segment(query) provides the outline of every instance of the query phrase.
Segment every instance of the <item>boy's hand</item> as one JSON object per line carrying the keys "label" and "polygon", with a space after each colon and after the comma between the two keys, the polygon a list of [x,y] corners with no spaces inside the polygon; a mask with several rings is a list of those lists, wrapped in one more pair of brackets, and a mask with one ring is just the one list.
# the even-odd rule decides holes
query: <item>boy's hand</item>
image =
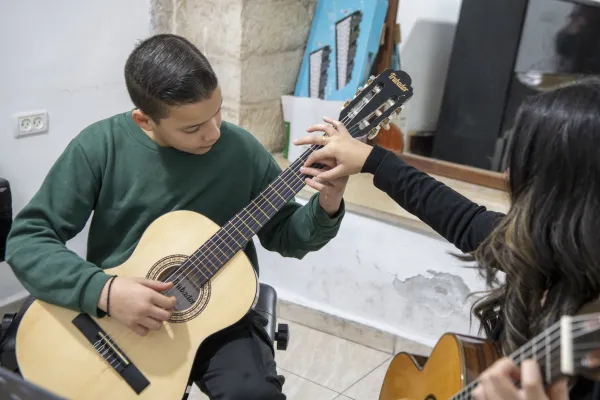
{"label": "boy's hand", "polygon": [[[112,284],[110,295],[110,317],[115,318],[141,336],[145,336],[149,330],[159,330],[163,325],[163,321],[167,321],[171,317],[176,301],[176,297],[168,297],[158,292],[171,289],[174,284],[144,279],[125,278],[117,277]],[[104,286],[97,307],[106,312],[109,282]]]}
{"label": "boy's hand", "polygon": [[342,177],[325,181],[313,176],[321,172],[327,171],[335,166],[335,160],[330,159],[320,160],[320,164],[324,164],[324,167],[320,169],[310,169],[304,172],[307,175],[314,175],[311,177],[306,179],[306,184],[312,188],[320,192],[319,203],[321,207],[329,216],[333,216],[338,212],[349,177],[347,176]]}

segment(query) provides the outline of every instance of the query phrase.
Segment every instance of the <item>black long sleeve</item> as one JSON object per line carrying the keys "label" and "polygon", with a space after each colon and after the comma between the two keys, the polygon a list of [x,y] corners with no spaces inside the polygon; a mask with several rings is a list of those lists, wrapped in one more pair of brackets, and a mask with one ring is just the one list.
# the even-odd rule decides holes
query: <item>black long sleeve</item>
{"label": "black long sleeve", "polygon": [[393,153],[375,145],[363,167],[362,172],[374,174],[374,185],[379,189],[385,192],[403,208],[421,220],[463,252],[467,253],[475,250],[478,246],[493,230],[497,222],[504,214],[487,210],[484,206],[478,205],[427,174],[407,164]]}

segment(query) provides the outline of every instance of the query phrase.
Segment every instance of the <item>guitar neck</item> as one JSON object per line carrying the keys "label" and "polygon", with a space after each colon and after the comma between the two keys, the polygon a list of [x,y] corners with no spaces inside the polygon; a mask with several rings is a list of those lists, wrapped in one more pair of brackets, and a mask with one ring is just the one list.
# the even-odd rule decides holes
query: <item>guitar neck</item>
{"label": "guitar neck", "polygon": [[[523,361],[529,359],[533,359],[537,361],[541,369],[542,377],[544,384],[551,384],[561,377],[562,373],[561,362],[563,359],[561,356],[562,337],[563,332],[558,322],[535,337],[509,356],[516,365],[520,367]],[[480,380],[476,380],[467,385],[464,389],[450,399],[473,399],[472,392],[477,386]]]}
{"label": "guitar neck", "polygon": [[300,169],[313,151],[317,150],[319,147],[315,146],[311,146],[287,168],[280,173],[277,178],[264,189],[243,209],[235,215],[221,229],[222,233],[220,236],[223,238],[226,234],[229,238],[228,245],[237,247],[238,250],[244,248],[252,238],[279,211],[296,196],[305,185],[305,180],[307,176],[301,173]]}
{"label": "guitar neck", "polygon": [[[304,187],[307,176],[301,173],[300,169],[311,154],[323,146],[313,145],[288,167],[249,204],[232,218],[206,242],[183,262],[176,271],[192,271],[200,279],[194,285],[203,285],[209,280],[233,257],[248,244],[261,228],[267,223]],[[345,126],[351,136],[356,139],[375,136],[382,125],[388,124],[393,112],[400,112],[402,105],[412,97],[411,77],[403,71],[394,71],[388,68],[377,77],[371,77],[364,86],[359,89],[353,99],[345,103],[338,118]],[[317,164],[312,166],[318,168],[323,167]]]}
{"label": "guitar neck", "polygon": [[244,208],[234,216],[182,264],[182,268],[202,269],[203,281],[207,281],[236,254],[245,247],[263,226],[269,221],[304,187],[307,176],[301,173],[300,169],[311,154],[322,146],[313,145],[302,154],[256,197]]}

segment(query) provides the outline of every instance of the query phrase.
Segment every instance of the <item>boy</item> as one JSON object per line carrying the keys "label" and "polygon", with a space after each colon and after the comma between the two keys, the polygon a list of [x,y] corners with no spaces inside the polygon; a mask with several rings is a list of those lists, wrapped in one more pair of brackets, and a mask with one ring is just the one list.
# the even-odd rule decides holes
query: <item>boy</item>
{"label": "boy", "polygon": [[[172,286],[161,282],[116,277],[110,289],[110,310],[107,310],[109,277],[102,269],[119,265],[129,257],[147,226],[161,215],[173,210],[184,209],[201,213],[221,226],[245,206],[280,173],[280,169],[265,148],[243,129],[221,120],[222,97],[217,79],[207,59],[186,39],[172,35],[156,35],[140,43],[129,56],[125,68],[126,84],[135,109],[91,125],[73,139],[51,169],[39,191],[15,219],[8,241],[7,258],[16,275],[35,298],[95,316],[115,318],[141,335],[160,327],[171,315],[175,300],[160,293]],[[203,343],[201,356],[197,357],[191,377],[211,399],[286,399],[282,392],[283,377],[277,376],[272,347],[252,310],[242,321],[218,333]],[[347,180],[341,179],[328,186],[312,180],[307,183],[320,191],[304,207],[291,201],[257,234],[262,245],[287,257],[301,258],[309,252],[319,250],[337,234],[344,211],[342,197]],[[93,210],[93,217],[88,238],[87,260],[83,260],[65,247],[65,242],[82,230]],[[257,270],[258,266],[255,247],[251,241],[245,251]]]}

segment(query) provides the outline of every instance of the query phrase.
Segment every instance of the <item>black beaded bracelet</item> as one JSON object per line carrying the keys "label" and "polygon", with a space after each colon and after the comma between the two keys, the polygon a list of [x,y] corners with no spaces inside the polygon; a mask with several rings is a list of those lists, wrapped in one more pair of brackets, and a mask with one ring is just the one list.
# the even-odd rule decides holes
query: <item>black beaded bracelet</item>
{"label": "black beaded bracelet", "polygon": [[107,316],[111,317],[110,316],[110,298],[111,288],[116,276],[111,276],[113,277],[109,278],[110,282],[109,283],[107,295]]}

